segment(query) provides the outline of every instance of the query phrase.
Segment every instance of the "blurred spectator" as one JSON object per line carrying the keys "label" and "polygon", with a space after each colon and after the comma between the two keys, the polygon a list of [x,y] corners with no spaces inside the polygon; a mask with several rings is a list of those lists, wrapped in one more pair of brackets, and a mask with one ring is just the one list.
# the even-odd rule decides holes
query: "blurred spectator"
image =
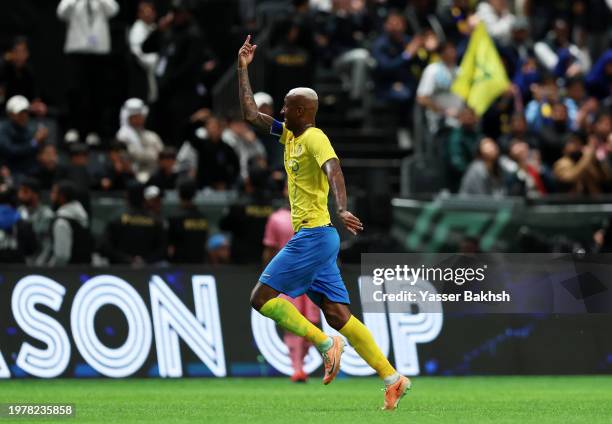
{"label": "blurred spectator", "polygon": [[141,0],[138,5],[137,18],[132,25],[129,31],[128,40],[131,52],[135,59],[136,65],[139,69],[134,72],[137,74],[132,77],[130,91],[132,96],[146,99],[148,103],[152,103],[157,100],[158,92],[155,70],[160,56],[156,53],[144,53],[142,49],[142,45],[147,38],[156,28],[157,12],[155,4],[152,0]]}
{"label": "blurred spectator", "polygon": [[545,195],[554,189],[554,178],[546,165],[542,164],[537,150],[531,149],[528,143],[520,139],[516,139],[511,142],[509,149],[509,157],[516,163],[516,168],[510,177],[509,186],[509,194],[519,196],[539,197]]}
{"label": "blurred spectator", "polygon": [[574,194],[591,195],[601,193],[603,185],[610,179],[611,173],[608,167],[607,160],[599,160],[596,155],[596,151],[599,143],[595,137],[590,138],[588,144],[583,146],[581,139],[575,135],[571,135],[566,142],[563,151],[563,156],[554,163],[553,171],[558,183],[560,191]]}
{"label": "blurred spectator", "polygon": [[501,136],[499,142],[500,147],[503,152],[509,152],[511,142],[516,139],[522,140],[528,143],[529,147],[536,147],[540,144],[538,138],[528,130],[527,122],[524,115],[520,112],[516,112],[511,116],[509,131]]}
{"label": "blurred spectator", "polygon": [[14,191],[2,191],[0,194],[0,263],[26,263],[26,257],[35,253],[37,248],[37,241],[34,232],[30,223],[22,219],[14,203]]}
{"label": "blurred spectator", "polygon": [[467,43],[471,30],[468,20],[470,16],[470,0],[451,0],[449,5],[438,1],[438,10],[437,15],[447,40],[457,44],[459,52],[463,52],[467,46]]}
{"label": "blurred spectator", "polygon": [[31,224],[38,243],[38,247],[28,259],[28,264],[40,266],[46,264],[50,257],[52,248],[51,225],[55,216],[54,212],[46,205],[41,202],[40,193],[40,185],[36,179],[30,178],[24,178],[21,182],[17,193],[19,204],[20,202],[19,212],[22,219]]}
{"label": "blurred spectator", "polygon": [[374,76],[378,96],[399,106],[400,120],[400,125],[407,126],[409,119],[409,107],[414,96],[415,81],[409,69],[411,61],[423,42],[422,37],[418,35],[411,39],[406,34],[406,23],[404,18],[400,13],[390,12],[386,19],[384,26],[384,33],[375,40],[372,46],[372,55],[377,63]]}
{"label": "blurred spectator", "polygon": [[50,190],[52,186],[58,179],[59,168],[57,164],[59,163],[56,145],[47,143],[42,145],[39,150],[36,157],[37,163],[35,170],[31,175],[39,182],[41,189],[46,190]]}
{"label": "blurred spectator", "polygon": [[586,78],[586,84],[590,94],[600,100],[609,99],[612,94],[612,49],[609,49],[599,58]]}
{"label": "blurred spectator", "polygon": [[119,4],[114,0],[61,0],[57,8],[57,16],[67,24],[67,31],[64,52],[67,56],[71,74],[67,81],[71,83],[69,97],[70,119],[71,128],[66,135],[67,140],[78,140],[82,137],[86,137],[85,141],[89,144],[99,144],[103,126],[104,117],[108,115],[109,90],[108,75],[113,72],[112,65],[110,61],[111,41],[109,26],[109,20],[119,12]]}
{"label": "blurred spectator", "polygon": [[171,263],[204,263],[206,259],[206,243],[208,236],[209,225],[206,216],[198,210],[193,201],[197,191],[197,186],[196,182],[190,179],[182,180],[178,185],[178,190],[180,202],[179,211],[168,219],[169,224],[168,233],[168,256]]}
{"label": "blurred spectator", "polygon": [[453,192],[457,190],[462,176],[475,156],[479,142],[482,137],[478,127],[478,118],[475,113],[471,108],[467,107],[460,112],[459,117],[460,126],[453,128],[449,134],[446,151],[446,156],[448,172],[447,179],[450,188]]}
{"label": "blurred spectator", "polygon": [[505,172],[500,163],[500,156],[499,149],[495,141],[490,138],[483,138],[480,142],[476,158],[469,166],[461,182],[459,191],[461,194],[482,195],[502,195],[506,194],[505,179]]}
{"label": "blurred spectator", "polygon": [[248,180],[248,174],[249,160],[260,158],[266,159],[266,151],[263,145],[257,137],[253,129],[243,120],[231,120],[227,128],[232,132],[226,143],[232,147],[238,157],[240,165],[240,175],[243,181]]}
{"label": "blurred spectator", "polygon": [[30,54],[27,39],[24,37],[16,37],[13,41],[11,48],[4,56],[4,60],[0,65],[0,92],[6,100],[17,95],[21,95],[31,101],[30,111],[39,116],[44,116],[47,112],[47,106],[41,99],[41,94],[32,69],[29,64],[29,58]]}
{"label": "blurred spectator", "polygon": [[108,158],[109,162],[104,169],[103,174],[100,180],[100,187],[102,190],[109,191],[125,190],[130,182],[135,179],[133,172],[133,167],[125,144],[118,142],[113,142],[110,146],[108,154]]}
{"label": "blurred spectator", "polygon": [[116,136],[117,140],[126,144],[128,153],[131,159],[136,177],[140,182],[146,182],[157,169],[158,157],[163,148],[163,144],[158,135],[154,132],[145,128],[145,123],[149,110],[142,100],[135,98],[131,98],[126,101],[123,106],[121,112],[121,126]]}
{"label": "blurred spectator", "polygon": [[298,86],[311,86],[313,78],[315,61],[310,52],[300,44],[303,29],[297,22],[291,21],[287,26],[283,34],[279,34],[279,41],[267,52],[266,75],[266,86],[274,99],[276,105],[282,104],[285,96],[289,90]]}
{"label": "blurred spectator", "polygon": [[159,20],[157,28],[151,32],[142,45],[142,51],[146,53],[159,53],[159,59],[156,70],[158,89],[159,94],[150,117],[152,125],[166,144],[178,145],[181,141],[181,130],[189,116],[198,108],[198,94],[196,89],[199,79],[201,67],[204,61],[204,54],[205,46],[199,26],[193,16],[195,10],[196,2],[192,0],[172,0],[171,11]]}
{"label": "blurred spectator", "polygon": [[539,146],[544,162],[550,165],[562,155],[565,141],[570,132],[570,125],[568,121],[568,116],[567,107],[562,103],[557,102],[552,104],[550,115],[549,119],[545,120],[539,134]]}
{"label": "blurred spectator", "polygon": [[207,242],[208,262],[213,265],[229,264],[231,259],[230,249],[231,249],[229,241],[223,234],[215,234],[209,238]]}
{"label": "blurred spectator", "polygon": [[486,0],[479,3],[477,8],[476,15],[485,25],[489,34],[495,41],[504,46],[510,44],[511,40],[513,24],[516,18],[511,12],[507,0]]}
{"label": "blurred spectator", "polygon": [[268,190],[269,172],[257,162],[252,162],[249,174],[248,196],[242,197],[240,201],[230,206],[229,212],[218,222],[220,229],[231,234],[232,238],[232,247],[231,251],[232,263],[257,263],[261,261],[263,248],[261,241],[264,235],[265,226],[269,216],[274,212]]}
{"label": "blurred spectator", "polygon": [[[271,134],[261,134],[260,132],[259,137],[266,151],[266,155],[269,166],[273,170],[284,169],[283,158],[283,147],[279,142],[278,137]],[[259,111],[270,116],[274,116],[274,105],[272,97],[268,94],[263,92],[258,92],[254,94],[254,99]]]}
{"label": "blurred spectator", "polygon": [[176,160],[176,149],[172,147],[165,147],[160,153],[158,157],[158,171],[148,180],[147,185],[154,185],[158,187],[162,190],[175,190],[179,173],[175,170]]}
{"label": "blurred spectator", "polygon": [[570,42],[570,31],[568,22],[562,19],[556,19],[554,23],[554,28],[545,40],[536,42],[534,46],[535,53],[539,61],[549,72],[553,72],[556,77],[566,77],[570,78],[588,72],[591,66],[591,59],[587,51],[582,50]]}
{"label": "blurred spectator", "polygon": [[451,92],[451,86],[458,70],[456,48],[452,43],[448,42],[440,45],[439,49],[440,61],[429,64],[425,69],[419,83],[417,90],[417,100],[419,104],[425,108],[430,132],[435,135],[443,125],[442,120],[447,116],[452,117],[456,117],[462,105],[463,100]]}
{"label": "blurred spectator", "polygon": [[31,120],[29,115],[30,103],[26,98],[20,95],[17,95],[10,98],[6,104],[6,111],[9,119],[0,123],[0,155],[2,162],[10,169],[13,174],[19,175],[31,173],[35,170],[36,162],[36,156],[39,146],[48,138],[48,130],[42,126],[38,126],[35,122]]}
{"label": "blurred spectator", "polygon": [[163,193],[158,186],[150,185],[145,187],[143,194],[144,202],[144,210],[157,219],[162,220],[163,222],[162,211],[162,203]]}
{"label": "blurred spectator", "polygon": [[361,99],[367,89],[368,68],[375,66],[368,50],[361,46],[370,30],[371,23],[365,7],[366,1],[334,0],[332,3],[332,10],[330,14],[326,15],[323,23],[318,26],[322,27],[317,32],[316,38],[319,49],[317,59],[323,62],[324,66],[332,66],[338,72],[342,80],[343,87],[348,93],[351,100]]}
{"label": "blurred spectator", "polygon": [[201,138],[196,135],[191,138],[189,142],[194,149],[198,154],[197,179],[199,188],[210,187],[216,190],[227,190],[232,188],[236,182],[240,172],[240,162],[233,148],[222,140],[223,128],[222,124],[219,118],[212,116],[206,121],[206,131],[205,138]]}
{"label": "blurred spectator", "polygon": [[71,181],[83,190],[88,190],[89,188],[94,186],[94,179],[90,172],[89,165],[89,149],[87,145],[83,143],[69,144],[69,163],[60,167],[57,176],[58,180],[66,180]]}
{"label": "blurred spectator", "polygon": [[127,210],[118,217],[110,221],[107,225],[101,251],[113,264],[131,264],[137,266],[147,263],[156,263],[162,261],[166,256],[166,236],[163,222],[144,210],[144,186],[134,180],[128,186],[126,195],[127,205]]}
{"label": "blurred spectator", "polygon": [[53,185],[51,192],[51,201],[56,213],[51,232],[52,242],[52,254],[48,264],[54,266],[61,266],[71,264],[90,264],[93,247],[93,240],[89,228],[89,217],[81,203],[77,200],[78,190],[75,184],[70,181],[61,181]]}

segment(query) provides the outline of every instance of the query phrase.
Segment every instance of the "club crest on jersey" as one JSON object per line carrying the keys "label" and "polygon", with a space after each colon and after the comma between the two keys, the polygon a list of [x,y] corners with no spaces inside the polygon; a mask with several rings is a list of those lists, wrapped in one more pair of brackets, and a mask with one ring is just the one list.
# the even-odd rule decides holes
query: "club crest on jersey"
{"label": "club crest on jersey", "polygon": [[290,170],[294,173],[297,173],[299,169],[299,162],[295,159],[290,159],[288,166]]}

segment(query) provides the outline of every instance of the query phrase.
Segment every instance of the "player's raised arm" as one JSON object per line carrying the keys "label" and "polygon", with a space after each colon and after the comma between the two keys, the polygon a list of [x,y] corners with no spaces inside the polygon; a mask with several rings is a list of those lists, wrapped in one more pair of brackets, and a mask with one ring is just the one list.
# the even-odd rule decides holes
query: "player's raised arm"
{"label": "player's raised arm", "polygon": [[338,159],[334,158],[328,160],[323,164],[322,168],[328,179],[329,185],[334,195],[337,210],[336,211],[343,223],[346,229],[354,235],[363,230],[363,225],[359,219],[347,210],[347,198],[344,178]]}
{"label": "player's raised arm", "polygon": [[256,104],[254,98],[248,75],[248,66],[253,60],[257,45],[251,44],[251,36],[248,35],[243,45],[239,50],[238,55],[238,69],[239,95],[243,120],[244,119],[263,131],[270,132],[273,118],[268,115],[259,112]]}

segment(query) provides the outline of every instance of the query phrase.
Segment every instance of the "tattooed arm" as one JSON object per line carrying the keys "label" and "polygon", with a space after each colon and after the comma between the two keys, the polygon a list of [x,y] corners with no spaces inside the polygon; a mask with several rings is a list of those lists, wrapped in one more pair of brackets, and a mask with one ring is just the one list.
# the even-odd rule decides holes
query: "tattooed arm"
{"label": "tattooed arm", "polygon": [[248,75],[248,65],[252,62],[257,45],[251,44],[251,36],[249,35],[240,49],[238,53],[238,69],[239,95],[243,119],[255,126],[263,131],[270,132],[274,119],[268,115],[259,112],[255,102]]}
{"label": "tattooed arm", "polygon": [[333,158],[328,160],[323,164],[322,168],[327,177],[331,189],[334,196],[337,209],[336,211],[346,229],[354,235],[363,230],[363,225],[359,219],[346,209],[347,207],[347,198],[344,178],[338,159]]}

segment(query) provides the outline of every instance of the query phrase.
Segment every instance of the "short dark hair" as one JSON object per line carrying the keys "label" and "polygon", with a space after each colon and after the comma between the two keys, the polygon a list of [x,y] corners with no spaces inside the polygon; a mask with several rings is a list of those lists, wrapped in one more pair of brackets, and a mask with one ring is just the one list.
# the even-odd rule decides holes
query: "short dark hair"
{"label": "short dark hair", "polygon": [[191,201],[195,196],[197,192],[197,184],[193,179],[189,178],[185,178],[178,182],[178,190],[179,198],[184,201]]}
{"label": "short dark hair", "polygon": [[41,190],[40,183],[37,178],[26,176],[21,180],[20,185],[29,189],[35,193],[39,195]]}
{"label": "short dark hair", "polygon": [[55,184],[60,195],[64,197],[65,202],[69,202],[73,201],[77,199],[78,188],[74,182],[69,180],[62,180]]}

